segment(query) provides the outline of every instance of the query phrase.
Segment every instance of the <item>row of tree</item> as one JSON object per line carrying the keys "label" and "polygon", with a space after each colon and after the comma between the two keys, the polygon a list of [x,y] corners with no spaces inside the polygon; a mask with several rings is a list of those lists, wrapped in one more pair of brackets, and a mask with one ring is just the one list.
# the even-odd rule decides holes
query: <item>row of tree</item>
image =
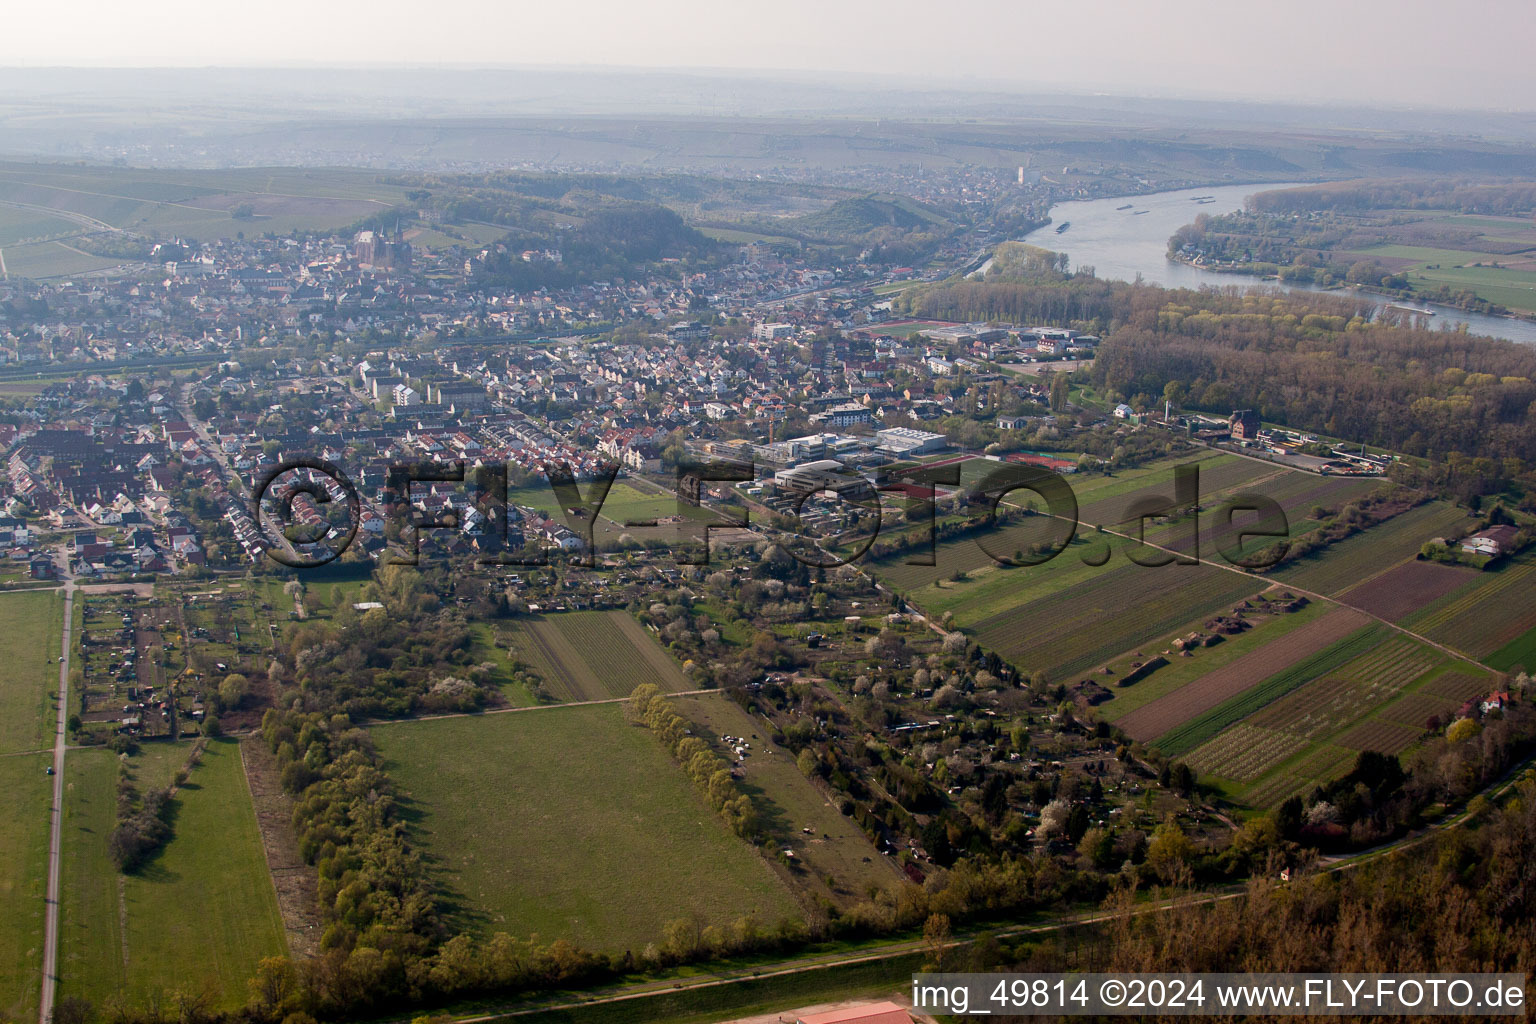
{"label": "row of tree", "polygon": [[642,683],[631,693],[628,705],[630,716],[643,724],[662,740],[707,801],[724,819],[735,834],[744,838],[754,837],[758,831],[758,817],[751,801],[738,787],[727,763],[713,751],[705,741],[694,735],[691,725],[664,698],[659,687],[652,683]]}

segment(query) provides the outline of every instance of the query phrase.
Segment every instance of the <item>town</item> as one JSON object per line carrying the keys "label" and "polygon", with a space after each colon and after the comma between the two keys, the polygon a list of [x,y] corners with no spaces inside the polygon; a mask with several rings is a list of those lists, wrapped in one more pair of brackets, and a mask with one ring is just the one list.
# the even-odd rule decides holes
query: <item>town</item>
{"label": "town", "polygon": [[[0,795],[10,838],[0,849],[0,1019],[56,1024],[340,1024],[354,1020],[891,1024],[950,1020],[915,979],[959,973],[1018,977],[1167,970],[1526,972],[1530,964],[1536,800],[1536,349],[1490,299],[1406,311],[1369,274],[1325,274],[1309,227],[1363,264],[1460,280],[1418,244],[1477,244],[1516,264],[1536,249],[1536,141],[1519,115],[1330,110],[1324,130],[1301,107],[1049,97],[1022,115],[1010,96],[696,74],[292,67],[279,70],[11,70],[28,91],[0,105],[15,158],[0,161]],[[1474,267],[1478,288],[1515,288],[1524,268]],[[54,80],[119,87],[56,94]]]}

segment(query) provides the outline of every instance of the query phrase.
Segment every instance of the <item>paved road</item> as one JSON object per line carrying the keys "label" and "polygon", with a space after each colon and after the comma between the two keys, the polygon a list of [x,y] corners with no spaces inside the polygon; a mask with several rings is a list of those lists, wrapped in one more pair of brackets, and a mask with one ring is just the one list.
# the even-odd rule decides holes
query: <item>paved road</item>
{"label": "paved road", "polygon": [[73,603],[75,586],[69,571],[68,553],[62,545],[59,550],[64,574],[64,619],[60,657],[55,741],[53,751],[53,787],[47,888],[45,902],[45,933],[39,1018],[40,1024],[50,1024],[56,990],[59,935],[59,903],[61,864],[62,807],[64,796],[64,768],[69,701],[68,694]]}
{"label": "paved road", "polygon": [[0,249],[0,281],[7,280],[8,276],[3,254],[3,249]]}
{"label": "paved road", "polygon": [[70,222],[100,232],[125,233],[122,228],[77,212],[51,207],[5,200],[0,200],[0,207],[40,214]]}

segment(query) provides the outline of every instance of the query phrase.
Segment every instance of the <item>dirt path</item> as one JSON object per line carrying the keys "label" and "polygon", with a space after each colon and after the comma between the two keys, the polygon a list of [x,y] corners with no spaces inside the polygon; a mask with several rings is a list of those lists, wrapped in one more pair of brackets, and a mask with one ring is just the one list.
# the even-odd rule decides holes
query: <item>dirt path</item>
{"label": "dirt path", "polygon": [[[39,1012],[39,1024],[50,1024],[56,991],[59,938],[59,906],[61,881],[62,807],[64,796],[64,768],[67,745],[68,688],[74,593],[73,579],[66,575],[63,591],[64,599],[61,653],[59,664],[56,723],[52,765],[53,777],[48,869],[45,902],[44,944]],[[68,574],[67,553],[61,544],[60,555]]]}
{"label": "dirt path", "polygon": [[268,868],[276,891],[289,951],[296,958],[310,957],[317,952],[322,931],[322,922],[319,914],[316,871],[300,855],[297,835],[292,824],[293,801],[281,788],[276,759],[258,736],[248,736],[240,741],[239,748],[257,819]]}

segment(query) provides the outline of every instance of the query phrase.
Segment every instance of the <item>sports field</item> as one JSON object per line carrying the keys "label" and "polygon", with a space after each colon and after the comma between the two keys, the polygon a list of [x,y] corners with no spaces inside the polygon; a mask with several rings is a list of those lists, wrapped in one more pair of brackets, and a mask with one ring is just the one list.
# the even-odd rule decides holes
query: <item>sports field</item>
{"label": "sports field", "polygon": [[[217,1008],[234,1009],[248,999],[247,982],[262,957],[287,953],[273,884],[269,875],[237,744],[233,739],[210,742],[200,763],[173,802],[173,839],[135,875],[119,875],[107,854],[107,842],[114,825],[117,757],[102,748],[71,753],[71,781],[65,805],[60,967],[60,996],[82,996],[98,1003],[117,992],[134,1002],[154,993],[207,993]],[[140,790],[166,785],[189,754],[190,744],[149,743],[132,761]]]}
{"label": "sports field", "polygon": [[[680,509],[676,495],[656,487],[621,478],[614,481],[603,501],[596,522],[592,524],[593,542],[599,550],[613,550],[624,537],[639,541],[661,541],[670,545],[682,542],[682,529],[697,531],[688,521],[717,521],[719,517],[708,507],[684,505]],[[534,508],[561,520],[558,496],[548,484],[539,482],[510,490],[507,497],[510,504]],[[591,500],[591,483],[582,484],[582,494]],[[655,523],[655,526],[633,525],[629,523]]]}
{"label": "sports field", "polygon": [[378,726],[372,730],[390,773],[401,787],[415,840],[425,848],[434,883],[452,904],[454,924],[486,934],[503,931],[520,936],[566,937],[596,949],[636,952],[660,938],[665,922],[695,913],[718,925],[752,913],[768,925],[796,912],[794,897],[754,850],[731,833],[648,729],[627,722],[622,705],[555,708]]}
{"label": "sports field", "polygon": [[627,697],[642,682],[653,682],[665,692],[676,692],[690,688],[679,666],[636,619],[622,611],[580,611],[523,619],[507,634],[515,657],[537,673],[557,700],[582,701]]}

